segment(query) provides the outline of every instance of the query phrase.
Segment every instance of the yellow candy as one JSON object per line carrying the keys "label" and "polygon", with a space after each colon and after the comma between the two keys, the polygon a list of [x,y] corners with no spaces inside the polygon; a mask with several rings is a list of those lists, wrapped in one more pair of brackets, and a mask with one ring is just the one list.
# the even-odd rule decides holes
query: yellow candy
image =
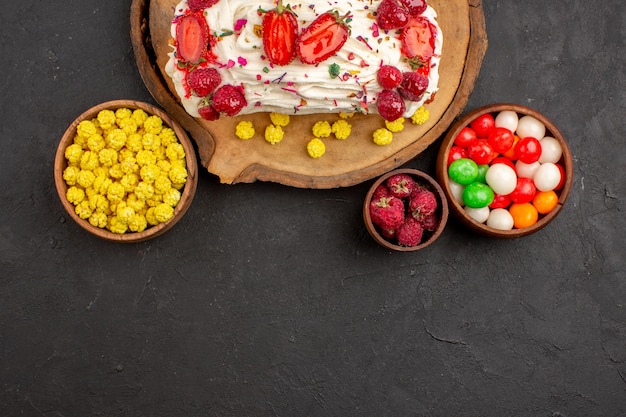
{"label": "yellow candy", "polygon": [[80,122],[72,142],[66,149],[64,155],[68,165],[63,172],[63,178],[68,187],[66,198],[72,204],[77,215],[95,227],[106,228],[114,233],[140,232],[149,227],[170,219],[181,197],[180,190],[186,185],[187,173],[184,147],[179,143],[174,130],[164,125],[160,117],[148,114],[141,109],[133,110],[121,108],[115,111],[102,109],[94,119]]}
{"label": "yellow candy", "polygon": [[310,157],[316,159],[322,157],[325,152],[325,145],[322,140],[318,138],[313,138],[307,145],[307,151]]}
{"label": "yellow candy", "polygon": [[329,122],[325,121],[319,121],[314,124],[312,131],[313,135],[317,138],[325,138],[329,137],[332,132],[332,128]]}
{"label": "yellow candy", "polygon": [[373,139],[374,143],[380,146],[384,146],[390,144],[392,141],[393,136],[392,132],[385,128],[378,128],[373,134]]}

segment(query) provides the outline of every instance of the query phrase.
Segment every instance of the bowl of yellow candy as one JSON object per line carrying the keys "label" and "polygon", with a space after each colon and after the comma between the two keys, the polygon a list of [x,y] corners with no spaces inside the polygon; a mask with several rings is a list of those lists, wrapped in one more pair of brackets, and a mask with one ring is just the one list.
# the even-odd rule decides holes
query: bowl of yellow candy
{"label": "bowl of yellow candy", "polygon": [[131,100],[114,100],[97,105],[82,113],[65,131],[58,146],[54,163],[55,185],[62,204],[72,219],[85,230],[104,239],[117,242],[140,242],[160,235],[175,225],[183,216],[192,202],[197,185],[197,161],[193,146],[185,131],[170,117],[160,109],[148,103]]}

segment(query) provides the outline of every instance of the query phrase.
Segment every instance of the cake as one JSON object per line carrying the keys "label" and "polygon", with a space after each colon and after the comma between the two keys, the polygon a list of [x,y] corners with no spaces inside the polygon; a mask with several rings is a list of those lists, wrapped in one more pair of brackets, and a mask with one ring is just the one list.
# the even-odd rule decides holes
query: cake
{"label": "cake", "polygon": [[423,105],[433,100],[438,89],[439,67],[443,41],[435,10],[423,0],[310,0],[306,1],[292,0],[288,5],[279,0],[183,0],[175,8],[171,26],[172,48],[165,68],[186,111],[193,117],[216,120],[222,115],[231,116],[263,112],[290,114],[352,113],[379,114],[388,121],[410,116]]}

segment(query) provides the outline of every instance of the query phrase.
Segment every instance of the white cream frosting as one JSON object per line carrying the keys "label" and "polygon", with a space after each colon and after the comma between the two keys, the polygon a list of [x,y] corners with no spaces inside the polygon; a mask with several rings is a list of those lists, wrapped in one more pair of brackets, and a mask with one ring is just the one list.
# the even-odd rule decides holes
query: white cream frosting
{"label": "white cream frosting", "polygon": [[[386,33],[380,29],[376,37],[374,14],[381,0],[335,0],[282,1],[291,6],[297,15],[300,31],[320,14],[333,9],[338,11],[341,17],[350,11],[352,16],[350,37],[338,53],[317,65],[304,64],[297,57],[289,65],[272,67],[264,57],[263,41],[254,31],[261,25],[262,17],[257,10],[271,10],[276,7],[273,0],[221,0],[204,12],[212,34],[221,34],[235,31],[235,26],[245,23],[238,34],[223,36],[212,50],[223,67],[220,71],[223,83],[243,85],[248,105],[239,114],[259,112],[276,112],[290,114],[334,113],[360,111],[367,113],[377,113],[375,102],[377,93],[383,90],[376,80],[379,67],[384,64],[393,65],[404,71],[411,71],[409,64],[404,60],[400,49],[401,43],[394,31]],[[406,101],[405,117],[409,117],[437,91],[439,78],[438,68],[443,44],[443,36],[436,21],[437,15],[434,9],[429,6],[423,14],[438,29],[435,41],[435,54],[431,59],[428,88],[419,102]],[[188,96],[184,85],[185,71],[178,69],[176,57],[173,50],[164,70],[172,79],[185,110],[194,117],[198,117],[198,105],[203,98],[192,95]],[[187,8],[187,0],[183,0],[176,7],[175,16],[182,15]],[[333,79],[329,74],[330,64],[339,64],[339,76]],[[171,25],[172,38],[176,33],[176,18]]]}

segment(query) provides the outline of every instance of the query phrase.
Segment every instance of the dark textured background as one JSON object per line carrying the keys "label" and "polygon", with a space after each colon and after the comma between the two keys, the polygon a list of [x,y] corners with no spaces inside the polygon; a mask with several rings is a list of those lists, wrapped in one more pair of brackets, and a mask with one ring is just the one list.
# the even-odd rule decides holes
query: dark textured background
{"label": "dark textured background", "polygon": [[[69,123],[86,108],[108,99],[129,98],[153,102],[137,71],[129,36],[130,0],[49,2],[25,0],[13,3],[0,14],[1,39],[0,190],[0,416],[194,416],[393,417],[416,416],[626,416],[626,249],[624,205],[626,194],[624,143],[626,135],[625,67],[626,9],[622,0],[549,2],[504,0],[484,1],[490,46],[477,84],[466,110],[493,102],[510,101],[531,106],[549,116],[568,138],[576,166],[574,186],[564,211],[548,228],[521,240],[500,241],[471,235],[452,219],[438,243],[417,254],[390,253],[373,243],[361,221],[361,202],[371,182],[339,190],[303,190],[267,183],[227,186],[203,171],[192,207],[176,227],[156,240],[132,245],[109,244],[87,234],[66,217],[53,186],[53,159],[58,140]],[[433,174],[438,142],[408,164]]]}

